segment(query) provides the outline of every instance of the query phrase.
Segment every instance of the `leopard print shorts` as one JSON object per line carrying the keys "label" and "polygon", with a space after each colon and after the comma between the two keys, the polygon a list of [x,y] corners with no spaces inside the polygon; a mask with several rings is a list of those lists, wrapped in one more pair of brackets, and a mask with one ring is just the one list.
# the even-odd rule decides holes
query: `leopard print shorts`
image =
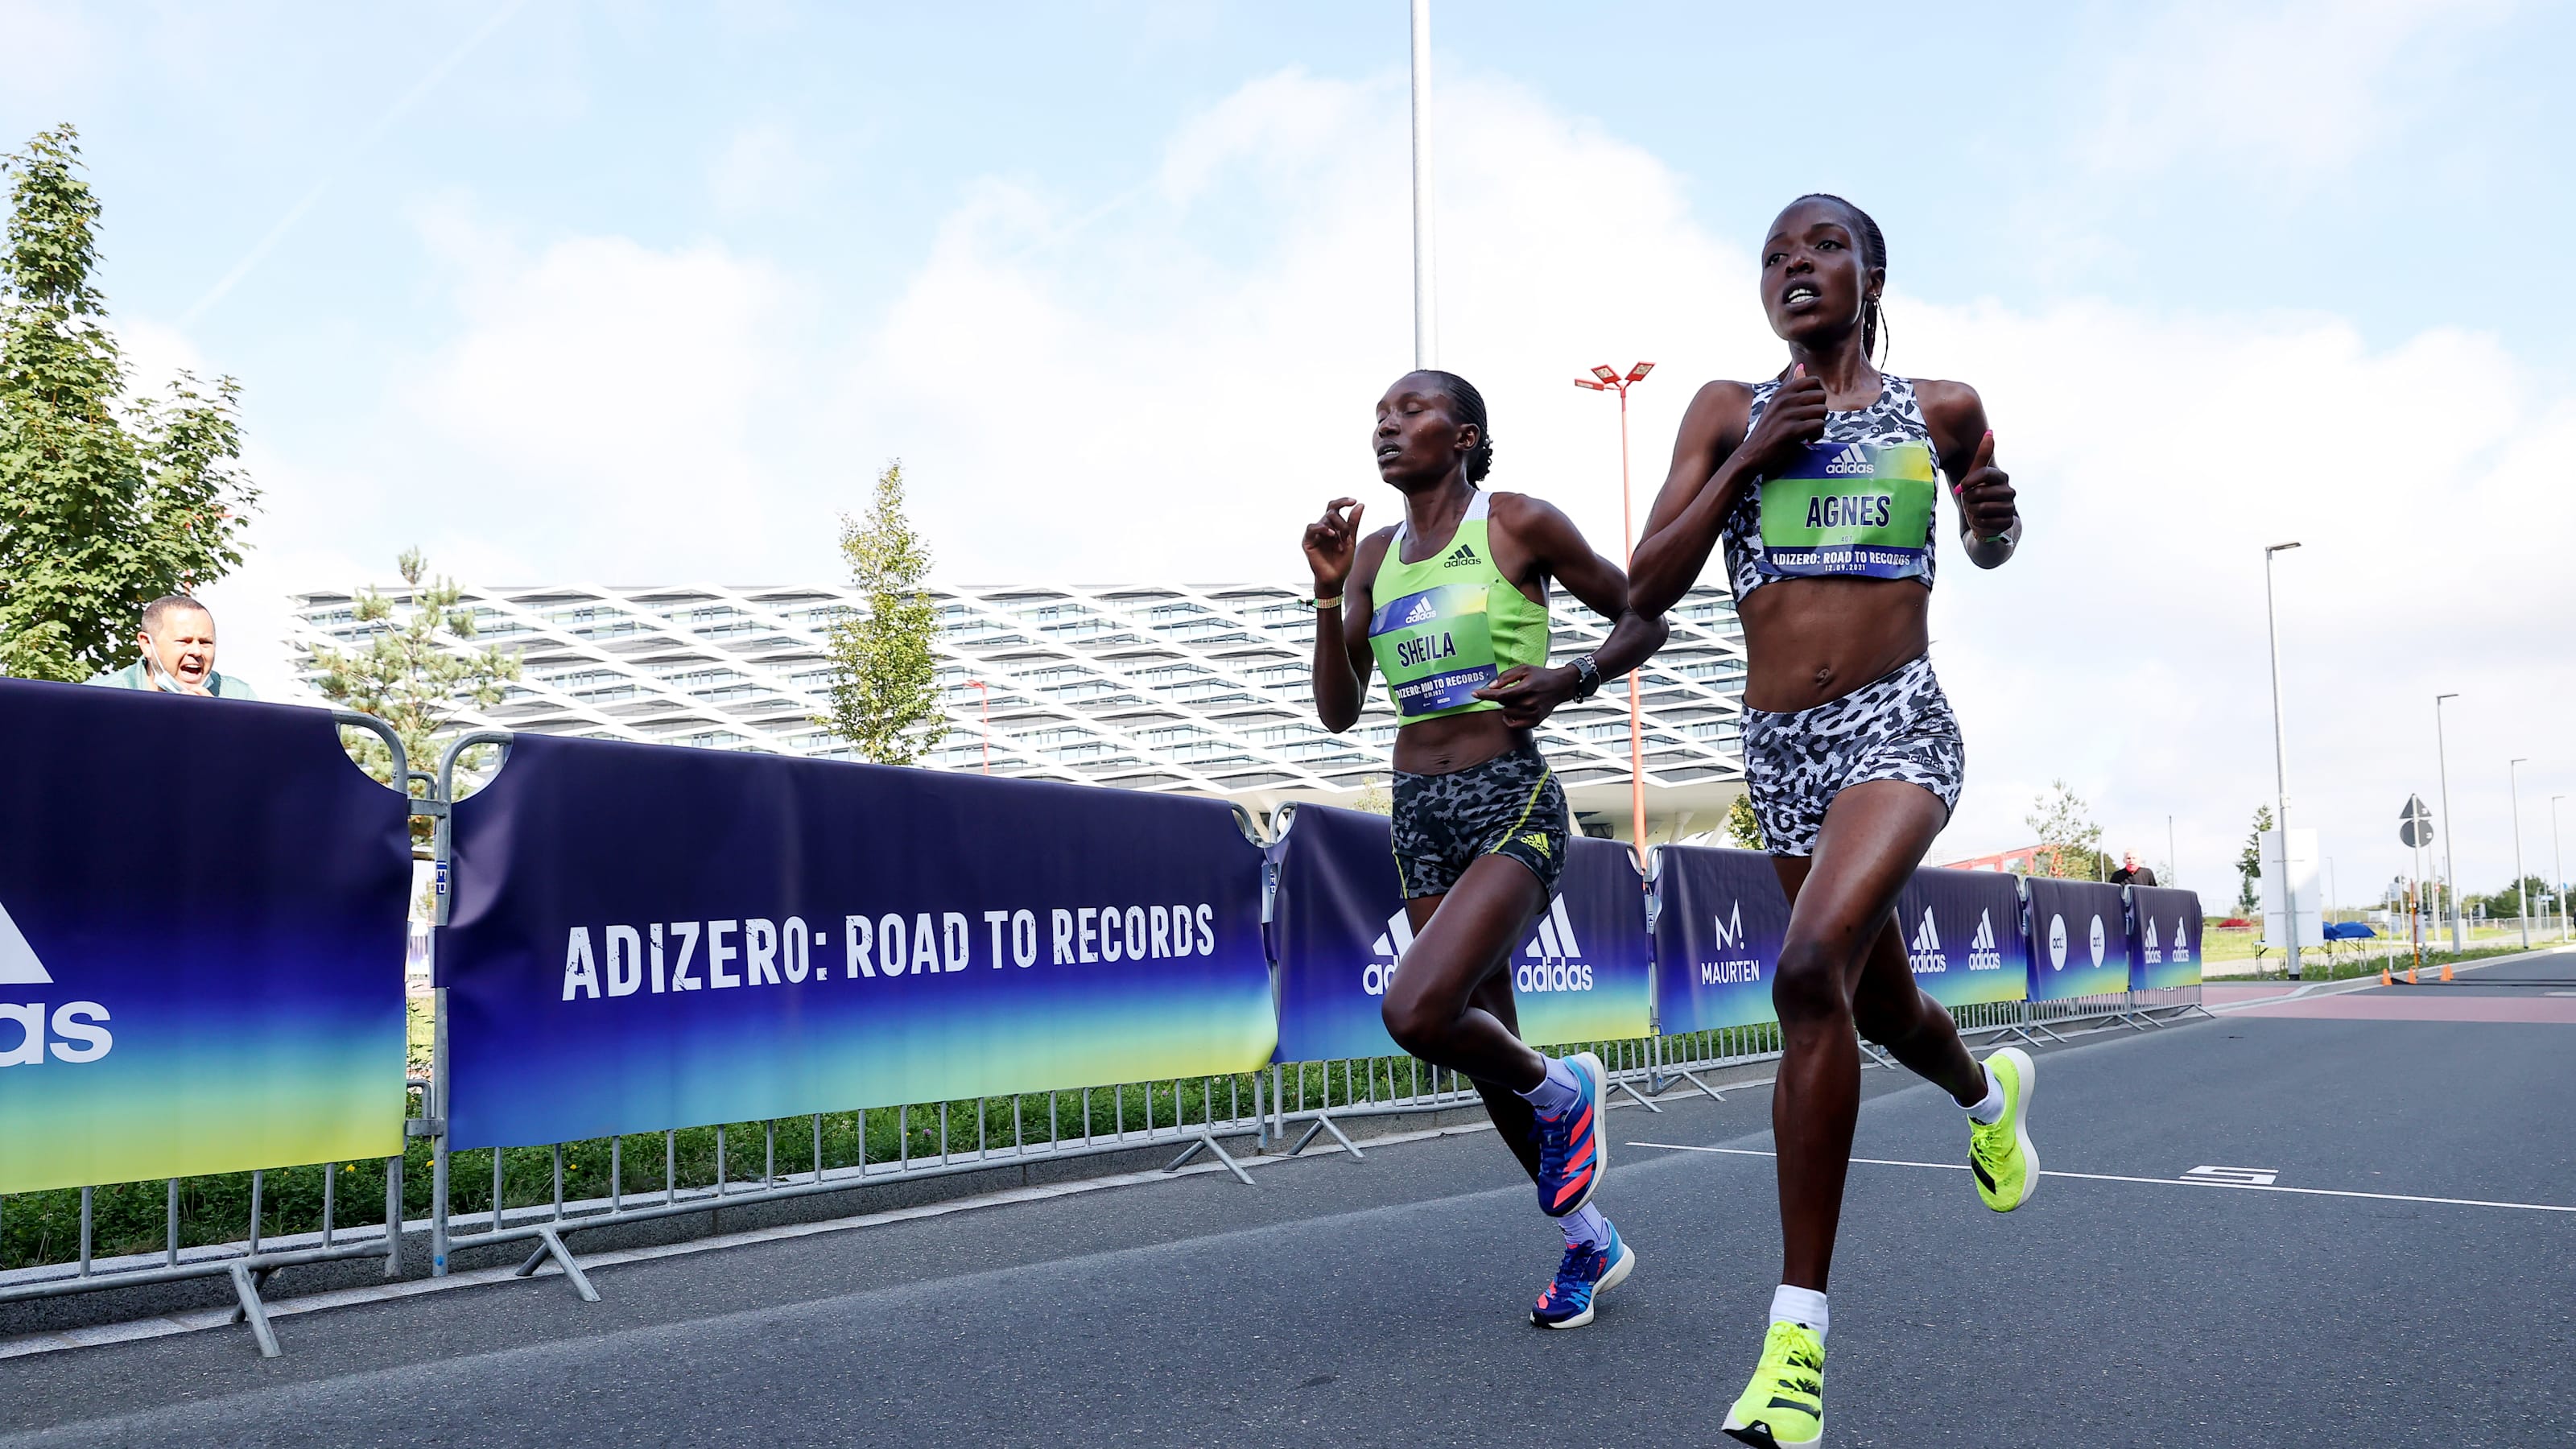
{"label": "leopard print shorts", "polygon": [[1811,856],[1827,809],[1841,790],[1866,782],[1894,779],[1922,787],[1955,810],[1964,777],[1964,746],[1959,727],[1926,655],[1918,657],[1889,674],[1838,699],[1790,714],[1745,709],[1742,740],[1750,794],[1768,854],[1788,856]]}

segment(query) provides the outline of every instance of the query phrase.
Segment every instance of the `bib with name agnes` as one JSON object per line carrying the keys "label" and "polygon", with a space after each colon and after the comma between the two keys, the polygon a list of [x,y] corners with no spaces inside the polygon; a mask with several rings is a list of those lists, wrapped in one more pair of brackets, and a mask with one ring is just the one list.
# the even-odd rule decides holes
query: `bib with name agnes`
{"label": "bib with name agnes", "polygon": [[1827,442],[1806,445],[1805,456],[1782,475],[1762,478],[1759,517],[1762,548],[1756,567],[1767,577],[1855,576],[1894,579],[1924,576],[1936,502],[1936,473],[1929,446],[1918,441],[1884,445]]}
{"label": "bib with name agnes", "polygon": [[1443,585],[1402,596],[1379,607],[1371,618],[1369,641],[1399,716],[1408,719],[1476,704],[1473,693],[1495,681],[1500,671],[1488,619],[1488,588],[1481,583]]}

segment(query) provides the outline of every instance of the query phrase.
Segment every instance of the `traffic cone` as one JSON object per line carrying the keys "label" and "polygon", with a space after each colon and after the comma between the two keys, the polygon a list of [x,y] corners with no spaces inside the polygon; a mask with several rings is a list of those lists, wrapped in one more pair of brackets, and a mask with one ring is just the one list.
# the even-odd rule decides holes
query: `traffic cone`
{"label": "traffic cone", "polygon": [[2444,983],[2450,983],[2454,981],[2453,968],[2447,963],[2441,967],[2440,980]]}
{"label": "traffic cone", "polygon": [[2418,978],[2418,971],[2414,968],[2410,968],[2406,975],[2406,984],[2413,985],[2420,984]]}
{"label": "traffic cone", "polygon": [[2385,988],[2393,984],[2389,970],[2384,966],[2379,973],[2379,984]]}

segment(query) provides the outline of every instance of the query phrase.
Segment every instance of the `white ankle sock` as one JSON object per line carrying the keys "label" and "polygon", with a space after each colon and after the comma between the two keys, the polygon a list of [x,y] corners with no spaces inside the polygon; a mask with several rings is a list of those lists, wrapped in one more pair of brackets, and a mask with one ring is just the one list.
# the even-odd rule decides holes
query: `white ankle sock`
{"label": "white ankle sock", "polygon": [[1586,1206],[1557,1219],[1569,1246],[1596,1248],[1606,1246],[1611,1236],[1609,1220],[1594,1206]]}
{"label": "white ankle sock", "polygon": [[1965,1109],[1968,1115],[1974,1120],[1989,1126],[2000,1120],[2006,1109],[2006,1098],[1999,1078],[1991,1071],[1984,1072],[1988,1085],[1986,1095],[1980,1102]]}
{"label": "white ankle sock", "polygon": [[1546,1059],[1546,1070],[1542,1081],[1532,1088],[1518,1093],[1541,1115],[1555,1116],[1579,1098],[1581,1087],[1579,1081],[1565,1062],[1559,1059]]}
{"label": "white ankle sock", "polygon": [[1821,1340],[1826,1337],[1829,1325],[1827,1296],[1824,1292],[1785,1285],[1776,1288],[1768,1321],[1794,1323],[1808,1328]]}

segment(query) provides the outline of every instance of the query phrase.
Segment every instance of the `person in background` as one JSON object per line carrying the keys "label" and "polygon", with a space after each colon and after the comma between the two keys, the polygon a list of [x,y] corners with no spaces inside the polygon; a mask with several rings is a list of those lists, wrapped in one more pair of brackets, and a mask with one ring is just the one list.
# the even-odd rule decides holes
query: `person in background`
{"label": "person in background", "polygon": [[238,677],[216,671],[216,627],[210,610],[191,596],[174,594],[155,599],[143,609],[138,637],[139,659],[122,669],[102,673],[84,682],[91,685],[241,700],[258,698],[249,685]]}
{"label": "person in background", "polygon": [[2109,879],[2114,884],[2154,887],[2159,884],[2158,878],[2153,870],[2140,864],[2134,852],[2124,852],[2122,868],[2113,872]]}

